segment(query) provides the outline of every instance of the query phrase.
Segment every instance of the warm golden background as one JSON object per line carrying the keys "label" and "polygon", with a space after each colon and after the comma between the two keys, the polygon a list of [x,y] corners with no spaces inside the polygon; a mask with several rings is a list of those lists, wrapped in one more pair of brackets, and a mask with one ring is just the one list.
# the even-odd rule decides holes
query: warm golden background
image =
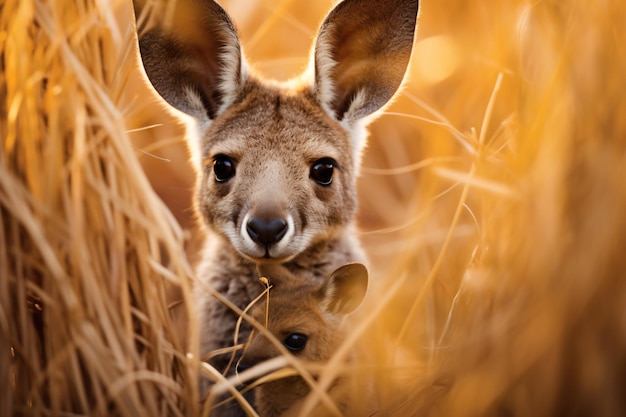
{"label": "warm golden background", "polygon": [[[361,237],[371,260],[371,289],[354,336],[360,367],[375,401],[364,415],[519,416],[620,416],[626,414],[626,256],[626,102],[625,3],[620,0],[576,1],[422,0],[416,46],[404,91],[373,125],[359,185]],[[179,248],[184,243],[192,263],[198,239],[190,204],[195,172],[188,163],[182,120],[166,110],[139,72],[129,2],[6,0],[0,4],[0,133],[3,143],[0,155],[0,381],[0,415],[44,415],[71,412],[93,415],[198,415],[203,410],[193,392],[198,370],[185,345],[195,341],[193,331],[185,335],[179,313],[189,307],[190,270]],[[232,0],[221,2],[236,22],[249,63],[268,78],[286,79],[303,71],[318,25],[334,2],[287,0]],[[182,227],[181,234],[151,192],[140,169]],[[182,303],[169,303],[164,277]]]}

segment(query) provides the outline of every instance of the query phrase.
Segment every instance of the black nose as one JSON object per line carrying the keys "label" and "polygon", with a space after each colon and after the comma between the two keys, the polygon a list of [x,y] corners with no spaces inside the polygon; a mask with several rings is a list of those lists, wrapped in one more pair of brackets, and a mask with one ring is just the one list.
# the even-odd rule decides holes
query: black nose
{"label": "black nose", "polygon": [[277,218],[268,220],[255,217],[252,217],[248,222],[246,226],[247,231],[250,237],[257,243],[264,246],[268,246],[278,242],[285,234],[287,230],[287,222],[281,218]]}

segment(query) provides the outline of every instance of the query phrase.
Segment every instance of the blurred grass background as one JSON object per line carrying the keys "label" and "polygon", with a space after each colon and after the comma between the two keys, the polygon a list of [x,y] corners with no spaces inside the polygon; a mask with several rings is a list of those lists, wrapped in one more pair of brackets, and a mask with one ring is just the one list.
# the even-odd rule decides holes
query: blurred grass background
{"label": "blurred grass background", "polygon": [[[621,0],[577,1],[496,1],[422,0],[417,40],[405,89],[373,124],[359,184],[361,237],[371,261],[371,287],[355,343],[374,403],[365,415],[528,416],[580,415],[619,416],[626,414],[626,313],[626,268],[623,250],[626,239],[626,54],[622,47],[626,6]],[[166,109],[142,77],[132,39],[130,2],[57,2],[5,0],[0,6],[2,171],[1,205],[0,285],[2,354],[1,371],[0,415],[40,415],[68,413],[133,415],[139,411],[193,415],[199,411],[187,389],[194,384],[193,363],[175,332],[185,328],[184,320],[153,311],[146,320],[149,303],[141,301],[165,275],[178,289],[182,311],[187,305],[185,258],[174,249],[184,241],[192,264],[199,239],[191,206],[194,172],[188,161],[182,118]],[[304,70],[316,30],[333,1],[232,0],[221,2],[236,22],[249,63],[268,78],[286,79]],[[45,278],[56,273],[41,254],[55,253],[67,268],[62,278],[97,292],[76,291],[79,306],[96,293],[115,306],[106,315],[128,314],[118,336],[146,340],[140,347],[113,341],[112,331],[101,331],[100,350],[131,358],[112,375],[91,369],[90,346],[74,348],[75,326],[101,326],[93,312],[65,324],[55,309],[45,309],[40,317],[25,306],[34,291],[42,305],[67,302]],[[142,246],[129,258],[129,246],[109,247],[105,262],[87,265],[73,260],[102,257],[102,246],[79,246],[104,232],[93,230],[83,236],[71,221],[88,206],[93,219],[103,218],[98,208],[106,191],[141,176],[137,162],[182,229],[182,237],[158,230],[177,230],[140,180],[122,194],[127,221],[104,226],[112,238]],[[63,121],[81,107],[88,110],[74,125],[107,158],[113,158],[120,174],[94,180],[100,194],[81,193],[80,170],[72,145],[78,136]],[[111,106],[94,104],[84,85],[98,85]],[[46,334],[63,334],[55,346],[42,342],[40,319]],[[106,75],[84,82],[75,66]],[[126,270],[140,271],[121,284],[113,279]],[[49,177],[66,163],[73,167],[67,176]],[[51,95],[42,78],[58,86],[64,94]],[[158,219],[159,229],[145,225],[146,212]],[[140,389],[122,396],[119,381]],[[85,379],[80,400],[70,397]],[[74,231],[57,243],[58,231]],[[65,190],[74,200],[54,197]],[[175,279],[154,263],[175,271]],[[145,236],[131,226],[136,222],[144,228]],[[168,302],[160,289],[157,304]],[[133,297],[120,300],[130,286]],[[61,371],[73,363],[71,377]],[[85,398],[99,398],[93,408]],[[109,152],[121,143],[123,152]],[[105,114],[115,114],[113,126]],[[149,378],[137,371],[155,372]]]}

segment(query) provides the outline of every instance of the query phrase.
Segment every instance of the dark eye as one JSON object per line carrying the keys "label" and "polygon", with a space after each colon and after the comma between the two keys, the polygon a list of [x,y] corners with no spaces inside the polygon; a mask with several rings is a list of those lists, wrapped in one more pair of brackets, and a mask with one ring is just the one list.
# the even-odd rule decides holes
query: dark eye
{"label": "dark eye", "polygon": [[306,335],[298,333],[293,333],[288,335],[285,339],[283,343],[289,350],[294,351],[300,351],[305,348],[308,338]]}
{"label": "dark eye", "polygon": [[310,177],[319,184],[325,186],[329,186],[332,182],[333,177],[334,169],[337,165],[336,161],[330,158],[321,158],[313,163],[311,167],[310,173]]}
{"label": "dark eye", "polygon": [[235,175],[235,165],[233,161],[229,157],[225,155],[217,155],[214,159],[213,165],[213,169],[215,176],[217,182],[226,182]]}

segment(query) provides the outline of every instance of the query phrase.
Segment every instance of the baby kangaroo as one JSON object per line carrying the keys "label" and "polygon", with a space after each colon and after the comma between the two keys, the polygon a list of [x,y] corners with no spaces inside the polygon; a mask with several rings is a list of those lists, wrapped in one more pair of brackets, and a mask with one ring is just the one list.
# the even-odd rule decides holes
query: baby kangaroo
{"label": "baby kangaroo", "polygon": [[[258,291],[256,264],[279,263],[296,275],[304,270],[313,282],[319,282],[338,266],[350,262],[364,262],[364,255],[355,234],[354,222],[357,205],[355,185],[366,135],[365,126],[372,116],[390,100],[401,85],[410,58],[417,18],[418,0],[344,0],[327,15],[318,32],[308,72],[295,79],[282,83],[264,80],[248,66],[234,25],[226,12],[214,0],[134,0],[140,35],[139,46],[146,74],[158,93],[173,107],[195,119],[196,135],[189,143],[198,173],[195,206],[206,232],[206,244],[196,273],[204,285],[197,290],[201,330],[201,354],[232,346],[237,315],[208,293],[205,287],[210,286],[243,309]],[[211,364],[226,373],[230,355],[213,357]],[[240,340],[246,340],[250,327],[243,327]]]}
{"label": "baby kangaroo", "polygon": [[[263,325],[267,319],[267,328],[271,334],[299,359],[310,364],[321,364],[330,359],[344,341],[349,329],[348,314],[354,311],[362,302],[367,290],[368,282],[368,272],[363,264],[351,263],[336,268],[323,282],[317,282],[304,276],[295,276],[279,265],[260,265],[259,270],[260,274],[268,278],[272,286],[267,297],[253,307],[250,313],[253,318]],[[260,416],[267,417],[297,415],[303,399],[310,390],[309,385],[300,377],[294,376],[276,380],[262,384],[255,389],[255,402]],[[253,329],[239,365],[240,371],[263,361],[280,355],[279,349],[262,334]],[[333,384],[329,394],[344,414],[349,401],[348,391],[340,379]],[[329,415],[329,411],[321,405],[314,415]]]}

